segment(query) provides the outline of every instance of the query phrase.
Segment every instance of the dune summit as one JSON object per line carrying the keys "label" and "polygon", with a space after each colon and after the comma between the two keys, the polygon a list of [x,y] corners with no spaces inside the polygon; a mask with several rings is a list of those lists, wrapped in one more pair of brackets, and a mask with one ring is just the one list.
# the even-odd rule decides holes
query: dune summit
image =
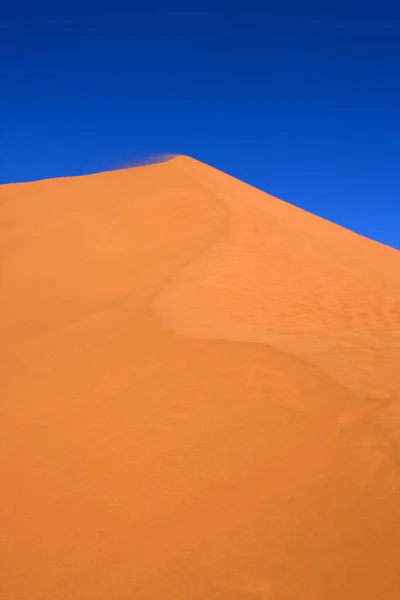
{"label": "dune summit", "polygon": [[192,159],[177,157],[158,164],[82,177],[0,186],[1,266],[1,567],[0,597],[6,600],[322,600],[398,600],[400,589],[400,253],[305,212]]}

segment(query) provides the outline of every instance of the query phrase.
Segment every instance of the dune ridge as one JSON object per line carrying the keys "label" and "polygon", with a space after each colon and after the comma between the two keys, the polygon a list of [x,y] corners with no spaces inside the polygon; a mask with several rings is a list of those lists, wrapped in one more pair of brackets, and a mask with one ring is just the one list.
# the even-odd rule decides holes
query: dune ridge
{"label": "dune ridge", "polygon": [[400,483],[399,406],[400,254],[272,197],[191,158],[178,156],[157,164],[77,178],[66,178],[0,187],[1,269],[1,477],[2,485],[0,562],[3,566],[0,596],[8,600],[117,600],[140,599],[225,600],[370,599],[399,597]]}
{"label": "dune ridge", "polygon": [[[179,161],[191,170],[194,180],[201,180],[215,196],[225,202],[231,212],[231,224],[228,236],[220,240],[175,277],[173,285],[164,290],[156,305],[160,316],[178,332],[190,335],[263,342],[315,364],[355,393],[368,395],[370,389],[383,388],[385,392],[399,397],[400,389],[396,365],[400,363],[400,258],[398,251],[363,237],[270,196],[193,160],[180,157]],[[179,325],[173,322],[177,314],[181,321]]]}

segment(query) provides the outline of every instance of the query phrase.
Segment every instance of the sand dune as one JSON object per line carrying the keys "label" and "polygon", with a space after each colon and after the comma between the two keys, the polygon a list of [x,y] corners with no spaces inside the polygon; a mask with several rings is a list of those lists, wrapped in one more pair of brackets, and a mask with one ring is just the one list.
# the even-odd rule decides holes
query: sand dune
{"label": "sand dune", "polygon": [[188,157],[177,157],[160,164],[78,178],[66,178],[0,187],[1,317],[1,483],[0,596],[6,600],[245,600],[398,600],[400,589],[400,253],[280,201]]}

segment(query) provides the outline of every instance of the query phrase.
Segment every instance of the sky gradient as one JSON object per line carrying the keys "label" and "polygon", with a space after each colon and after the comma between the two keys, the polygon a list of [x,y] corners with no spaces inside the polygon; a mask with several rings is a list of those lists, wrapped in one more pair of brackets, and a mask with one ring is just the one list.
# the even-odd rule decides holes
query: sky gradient
{"label": "sky gradient", "polygon": [[104,2],[35,2],[3,2],[0,11],[0,52],[2,57],[0,85],[0,184],[129,167],[151,154],[173,153],[190,155],[303,208],[384,243],[400,249],[400,5],[398,0],[368,3],[275,1],[217,2]]}

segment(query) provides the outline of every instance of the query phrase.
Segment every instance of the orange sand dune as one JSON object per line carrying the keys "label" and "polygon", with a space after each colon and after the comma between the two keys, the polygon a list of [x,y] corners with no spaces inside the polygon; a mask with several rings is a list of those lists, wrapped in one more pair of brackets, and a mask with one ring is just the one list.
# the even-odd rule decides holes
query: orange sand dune
{"label": "orange sand dune", "polygon": [[311,215],[191,159],[178,157],[160,164],[78,178],[67,178],[0,187],[1,317],[1,450],[0,597],[5,600],[365,600],[400,598],[400,253]]}

